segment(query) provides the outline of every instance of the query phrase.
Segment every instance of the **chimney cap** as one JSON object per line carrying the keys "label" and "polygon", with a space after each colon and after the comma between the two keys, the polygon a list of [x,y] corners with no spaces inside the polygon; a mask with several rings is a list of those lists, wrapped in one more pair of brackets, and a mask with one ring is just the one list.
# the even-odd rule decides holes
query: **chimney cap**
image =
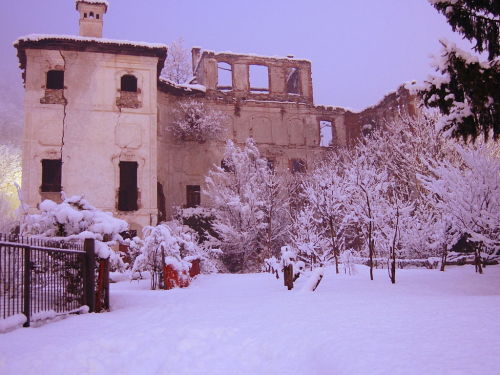
{"label": "chimney cap", "polygon": [[79,3],[83,3],[93,5],[102,5],[105,7],[105,11],[106,13],[109,6],[109,5],[108,1],[104,0],[75,0],[75,6],[77,11]]}

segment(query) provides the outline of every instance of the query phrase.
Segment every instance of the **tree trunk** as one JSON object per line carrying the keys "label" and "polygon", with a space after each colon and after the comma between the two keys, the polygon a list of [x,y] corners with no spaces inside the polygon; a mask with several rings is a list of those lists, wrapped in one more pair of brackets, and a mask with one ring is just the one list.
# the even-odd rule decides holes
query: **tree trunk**
{"label": "tree trunk", "polygon": [[448,250],[447,249],[447,244],[444,244],[442,254],[441,260],[441,264],[440,271],[444,272],[445,270],[445,266],[447,259]]}
{"label": "tree trunk", "polygon": [[393,248],[392,252],[391,269],[391,273],[390,277],[392,285],[393,284],[395,284],[396,280],[396,260],[395,251]]}
{"label": "tree trunk", "polygon": [[332,219],[330,217],[329,222],[330,231],[331,243],[335,261],[336,273],[337,274],[339,274],[338,253],[337,249],[335,245],[335,233],[333,227]]}
{"label": "tree trunk", "polygon": [[483,272],[482,266],[481,255],[482,244],[476,244],[475,247],[475,270],[480,274],[484,273]]}

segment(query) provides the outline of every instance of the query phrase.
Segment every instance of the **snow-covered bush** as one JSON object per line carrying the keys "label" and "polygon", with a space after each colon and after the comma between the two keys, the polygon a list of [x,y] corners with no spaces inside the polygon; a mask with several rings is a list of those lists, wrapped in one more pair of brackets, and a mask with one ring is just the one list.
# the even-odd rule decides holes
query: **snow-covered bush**
{"label": "snow-covered bush", "polygon": [[39,205],[40,213],[25,216],[21,229],[22,235],[36,235],[44,237],[58,237],[68,239],[77,239],[94,238],[96,241],[95,251],[97,256],[103,259],[109,258],[112,267],[119,269],[123,267],[123,262],[117,253],[112,250],[109,246],[115,244],[115,240],[121,240],[120,233],[128,229],[128,224],[123,220],[113,217],[112,213],[102,211],[97,209],[81,196],[74,196],[66,198],[62,192],[63,201],[60,204],[50,200],[45,200]]}
{"label": "snow-covered bush", "polygon": [[163,282],[163,274],[165,265],[170,265],[180,272],[188,270],[191,266],[190,261],[196,259],[200,259],[203,272],[215,272],[214,258],[218,255],[218,249],[208,249],[201,247],[198,243],[198,238],[196,232],[175,220],[155,226],[148,226],[143,229],[143,244],[137,257],[133,265],[132,272],[138,272],[149,271],[151,275],[151,289],[161,289],[164,287]]}
{"label": "snow-covered bush", "polygon": [[202,143],[211,140],[222,140],[224,136],[226,127],[227,117],[223,112],[216,110],[207,108],[202,102],[193,99],[189,99],[180,103],[173,113],[174,120],[169,124],[168,129],[178,140],[185,141],[194,141]]}

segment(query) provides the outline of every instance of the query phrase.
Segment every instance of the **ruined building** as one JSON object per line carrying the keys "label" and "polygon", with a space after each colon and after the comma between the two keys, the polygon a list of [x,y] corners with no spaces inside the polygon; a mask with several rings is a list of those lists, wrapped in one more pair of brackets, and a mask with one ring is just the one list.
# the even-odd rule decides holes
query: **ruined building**
{"label": "ruined building", "polygon": [[348,145],[360,135],[361,126],[372,118],[394,110],[399,104],[396,99],[388,105],[357,114],[341,108],[314,106],[310,62],[292,57],[279,58],[240,54],[218,53],[192,48],[194,84],[176,85],[159,77],[167,55],[167,46],[155,44],[102,39],[104,17],[108,8],[107,1],[78,0],[74,3],[79,14],[80,36],[34,35],[21,38],[15,42],[25,85],[25,110],[23,156],[23,189],[25,200],[33,211],[43,199],[59,200],[61,190],[68,195],[82,194],[94,205],[128,221],[134,230],[169,217],[175,206],[192,206],[204,203],[203,191],[204,177],[212,166],[221,164],[224,148],[224,141],[200,142],[176,139],[167,129],[180,102],[193,99],[203,102],[206,108],[218,110],[226,114],[226,137],[241,145],[249,136],[254,139],[262,153],[278,170],[303,173],[333,145]]}

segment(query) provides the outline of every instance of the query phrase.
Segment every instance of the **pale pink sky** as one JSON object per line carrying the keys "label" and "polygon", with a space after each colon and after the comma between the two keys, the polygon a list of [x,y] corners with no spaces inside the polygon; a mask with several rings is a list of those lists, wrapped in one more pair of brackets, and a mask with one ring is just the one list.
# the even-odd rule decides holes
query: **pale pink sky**
{"label": "pale pink sky", "polygon": [[[378,102],[385,94],[407,81],[415,79],[422,80],[431,72],[429,54],[439,52],[438,38],[445,37],[460,43],[460,36],[452,32],[444,17],[438,14],[426,0],[255,0],[251,1],[235,0],[109,0],[110,7],[104,19],[104,36],[110,38],[169,43],[182,35],[186,47],[197,46],[210,50],[285,56],[289,54],[312,61],[315,103],[348,107],[359,110]],[[1,54],[0,71],[4,80],[20,86],[20,75],[12,42],[19,36],[34,33],[78,34],[78,17],[73,0],[10,0],[2,2],[4,8],[0,15],[0,48]]]}

